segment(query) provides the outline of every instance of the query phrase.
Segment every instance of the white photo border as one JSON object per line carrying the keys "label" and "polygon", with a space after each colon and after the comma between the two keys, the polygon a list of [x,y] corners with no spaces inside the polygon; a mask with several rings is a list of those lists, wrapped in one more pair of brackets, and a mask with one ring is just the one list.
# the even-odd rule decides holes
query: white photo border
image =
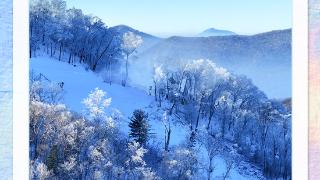
{"label": "white photo border", "polygon": [[308,179],[308,111],[308,0],[293,0],[293,12],[292,43],[292,178],[294,179],[301,180]]}
{"label": "white photo border", "polygon": [[[29,33],[29,22],[28,18],[29,14],[29,0],[13,0],[13,180],[29,179],[29,96],[28,92],[29,82]],[[293,108],[292,125],[292,178],[299,180],[308,179],[308,92],[308,0],[292,0],[293,4],[292,50],[292,104]]]}
{"label": "white photo border", "polygon": [[29,90],[29,53],[28,55],[29,47],[29,0],[12,0],[13,2],[13,180],[18,180],[29,179]]}

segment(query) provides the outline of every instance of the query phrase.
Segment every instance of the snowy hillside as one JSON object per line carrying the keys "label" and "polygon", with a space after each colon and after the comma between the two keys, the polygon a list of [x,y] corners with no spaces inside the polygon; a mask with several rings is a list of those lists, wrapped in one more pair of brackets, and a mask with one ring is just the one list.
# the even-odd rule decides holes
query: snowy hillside
{"label": "snowy hillside", "polygon": [[207,29],[204,31],[198,34],[197,36],[202,37],[217,36],[224,36],[237,35],[237,34],[231,31],[226,30],[222,30],[213,28],[208,28],[210,29]]}
{"label": "snowy hillside", "polygon": [[[134,87],[126,87],[116,84],[109,85],[108,83],[103,82],[102,78],[95,73],[86,70],[80,65],[73,66],[64,62],[60,62],[56,59],[45,56],[38,56],[40,57],[30,59],[30,71],[35,74],[39,74],[40,73],[53,83],[65,82],[63,88],[65,92],[64,97],[65,104],[73,110],[81,113],[85,106],[81,103],[93,89],[97,87],[107,92],[107,97],[111,97],[110,114],[113,108],[118,110],[122,113],[123,117],[120,123],[121,125],[121,129],[124,133],[128,133],[128,118],[136,108],[147,109],[151,115],[155,110],[155,103],[152,96],[149,96],[147,92]],[[240,180],[253,179],[263,179],[260,168],[250,164],[247,160],[236,153],[234,156],[238,161],[236,166],[230,171],[230,179]],[[187,127],[184,127],[178,124],[173,124],[171,145],[178,145],[184,141],[187,131]],[[150,122],[152,131],[154,133],[154,137],[153,141],[158,142],[162,142],[163,140],[165,130],[161,121],[154,120]],[[212,176],[213,177],[222,176],[226,170],[226,163],[222,154],[214,158],[216,168]],[[202,146],[198,155],[200,159],[205,161],[208,160]],[[232,144],[226,142],[226,151],[235,152],[232,148]]]}
{"label": "snowy hillside", "polygon": [[150,103],[152,99],[150,96],[146,96],[145,92],[131,87],[123,87],[120,85],[114,84],[111,86],[103,81],[101,77],[91,71],[87,71],[81,66],[73,66],[68,64],[64,62],[60,62],[55,59],[53,59],[46,57],[40,57],[36,58],[32,58],[30,62],[30,68],[37,74],[42,73],[49,79],[57,83],[64,82],[65,95],[65,99],[66,105],[70,107],[73,110],[80,112],[83,108],[81,102],[96,86],[104,90],[109,94],[106,95],[118,100],[112,102],[112,108],[116,108],[121,110],[124,115],[128,116],[132,114],[133,110],[132,108],[143,108],[147,107]]}
{"label": "snowy hillside", "polygon": [[[81,65],[75,66],[70,65],[64,62],[60,62],[54,59],[44,56],[40,57],[30,59],[30,70],[35,74],[42,74],[51,81],[55,83],[64,82],[64,103],[72,110],[79,112],[83,111],[85,107],[81,102],[87,97],[89,93],[97,87],[107,92],[107,96],[112,98],[112,102],[110,106],[110,113],[115,109],[120,111],[123,117],[122,122],[124,132],[128,133],[128,117],[130,117],[135,109],[147,109],[153,102],[153,97],[148,95],[146,91],[133,87],[124,87],[118,84],[111,84],[103,82],[101,77],[91,71],[86,71]],[[174,133],[173,143],[175,144],[179,143],[185,134],[178,126],[175,135]],[[152,125],[157,132],[162,134],[164,131],[163,126],[160,121],[158,122],[152,122]]]}

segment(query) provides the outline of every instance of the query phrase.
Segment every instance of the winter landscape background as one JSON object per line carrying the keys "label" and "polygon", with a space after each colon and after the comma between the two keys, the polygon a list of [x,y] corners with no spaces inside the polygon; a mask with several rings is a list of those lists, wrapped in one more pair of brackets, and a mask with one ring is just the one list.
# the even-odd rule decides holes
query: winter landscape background
{"label": "winter landscape background", "polygon": [[0,60],[0,173],[3,179],[8,179],[12,178],[12,162],[13,156],[12,125],[12,116],[13,112],[12,105],[12,89],[13,91],[12,82],[13,77],[12,68],[13,70],[12,63],[13,65],[12,57],[13,59],[12,50],[12,31],[13,33],[12,27],[13,21],[12,4],[12,0],[2,0],[0,3]]}
{"label": "winter landscape background", "polygon": [[249,35],[243,35],[227,30],[223,30],[211,27],[191,36],[181,36],[159,37],[125,25],[110,26],[97,16],[85,14],[81,9],[69,8],[65,0],[30,0],[30,173],[30,179],[237,179],[291,179],[291,29],[276,30]]}

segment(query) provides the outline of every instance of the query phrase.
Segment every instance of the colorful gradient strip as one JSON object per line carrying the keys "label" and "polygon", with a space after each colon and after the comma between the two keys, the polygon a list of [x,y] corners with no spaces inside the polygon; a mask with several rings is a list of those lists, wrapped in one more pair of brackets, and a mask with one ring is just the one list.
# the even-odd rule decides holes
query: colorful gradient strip
{"label": "colorful gradient strip", "polygon": [[12,49],[13,23],[12,0],[0,0],[0,179],[12,179],[12,162],[13,158],[12,151],[13,153],[12,128],[12,77],[13,79],[12,68],[13,70],[12,63],[13,58]]}
{"label": "colorful gradient strip", "polygon": [[320,0],[309,0],[309,179],[316,180],[320,179],[320,122],[319,118],[320,108]]}

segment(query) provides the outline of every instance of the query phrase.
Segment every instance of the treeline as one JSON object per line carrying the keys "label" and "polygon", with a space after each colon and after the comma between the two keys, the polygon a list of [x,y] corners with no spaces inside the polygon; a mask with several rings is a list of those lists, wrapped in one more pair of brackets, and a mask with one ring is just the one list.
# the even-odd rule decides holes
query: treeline
{"label": "treeline", "polygon": [[118,64],[119,62],[118,58],[122,59],[121,38],[118,33],[107,27],[101,19],[97,17],[83,14],[82,10],[73,8],[67,9],[65,0],[31,0],[30,5],[30,57],[35,56],[38,49],[40,49],[53,57],[53,56],[60,60],[65,56],[66,61],[71,64],[77,62],[87,64],[91,70],[95,71],[100,65],[100,68],[107,68],[113,64]]}
{"label": "treeline", "polygon": [[[190,62],[174,71],[165,69],[161,66],[155,68],[154,79],[154,95],[159,107],[167,111],[170,118],[181,123],[189,128],[189,139],[191,144],[203,144],[203,141],[210,141],[211,136],[215,139],[220,138],[235,143],[239,153],[245,156],[255,163],[261,166],[266,177],[290,179],[291,175],[291,109],[284,106],[280,101],[268,99],[263,92],[253,85],[251,81],[245,77],[232,75],[224,69],[216,66],[212,61],[206,60],[196,60]],[[211,143],[204,143],[209,155],[216,146],[213,140]],[[166,139],[170,139],[171,127],[167,125],[168,129]],[[207,167],[209,173],[210,171],[211,160]],[[207,136],[201,136],[204,132]],[[169,105],[164,103],[169,101]]]}

